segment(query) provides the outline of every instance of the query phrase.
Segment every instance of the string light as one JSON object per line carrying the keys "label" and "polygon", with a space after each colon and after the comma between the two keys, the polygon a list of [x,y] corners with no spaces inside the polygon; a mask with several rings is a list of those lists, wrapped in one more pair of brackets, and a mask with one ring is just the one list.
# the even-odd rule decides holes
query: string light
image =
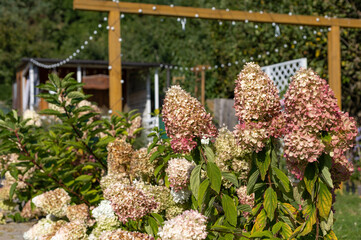
{"label": "string light", "polygon": [[[88,45],[88,41],[86,40],[84,43],[71,54],[66,58],[56,63],[52,64],[44,64],[39,62],[34,59],[30,59],[30,62],[39,67],[47,69],[51,69],[56,68],[68,63],[70,61],[76,56],[83,50],[84,50],[87,45]],[[96,26],[100,29],[104,26],[100,23]],[[92,35],[91,34],[88,38],[89,40],[93,40],[94,39]],[[94,35],[97,35],[99,31],[95,30],[93,32]],[[107,21],[108,19],[109,18],[105,17],[104,16],[103,21]],[[119,1],[115,1],[113,0],[113,2],[115,2],[119,3]],[[107,26],[107,29],[109,29],[109,26]]]}
{"label": "string light", "polygon": [[[43,64],[33,59],[30,59],[31,62],[40,67],[49,69],[53,68],[58,67],[67,63],[83,50],[88,45],[88,41],[84,41],[84,45],[80,45],[80,49],[76,49],[75,53],[70,54],[66,59],[62,60],[57,63],[49,65]],[[172,69],[174,67],[174,69],[186,70],[187,72],[188,68],[186,67],[170,66],[165,65],[165,66],[161,65],[161,67]],[[182,20],[178,17],[177,22],[182,21],[182,27],[184,31],[184,27],[186,19]],[[114,26],[106,26],[107,30],[111,29],[113,31],[115,30]],[[212,69],[211,65],[208,69],[209,70],[218,68],[218,65],[215,65]],[[97,24],[98,28],[100,29],[103,27],[102,24]],[[236,25],[236,21],[232,21],[231,23],[233,26]],[[275,23],[272,23],[272,26],[277,27],[279,26]],[[97,35],[97,30],[94,30],[92,34]],[[152,8],[154,11],[158,9],[154,5]],[[140,8],[137,12],[141,13],[144,11]],[[195,13],[195,18],[199,17],[199,13]],[[253,26],[255,29],[259,29],[257,24]],[[304,30],[303,26],[299,26],[299,30]],[[294,39],[293,43],[295,46],[298,42]],[[248,23],[250,21],[247,19],[245,19],[244,23]],[[284,48],[286,48],[289,46],[287,44],[283,44]],[[104,17],[103,20],[108,22],[108,18]],[[219,25],[223,25],[223,21],[219,21]],[[307,35],[303,35],[303,39],[307,39]],[[93,36],[89,36],[89,40],[93,40]],[[170,7],[174,8],[174,5],[170,3]],[[124,14],[121,14],[120,18],[124,18]],[[317,35],[317,31],[313,31],[313,34]],[[122,38],[118,38],[119,42],[122,42]],[[273,51],[277,52],[280,50],[277,48]],[[240,62],[237,61],[233,63],[236,65]],[[232,66],[232,63],[228,63],[227,66]],[[117,0],[112,0],[116,3],[120,2]],[[289,12],[288,15],[292,16],[292,12]],[[321,20],[317,17],[316,20],[318,22]],[[226,64],[221,64],[222,69]],[[212,7],[212,10],[216,10],[216,7]],[[249,13],[253,13],[253,11],[249,9]],[[326,15],[325,17],[326,19],[331,18]],[[267,50],[266,55],[271,54]],[[258,58],[262,58],[262,55],[258,55]],[[258,13],[262,14],[265,12],[261,11]],[[247,61],[244,58],[242,61],[243,62]],[[331,31],[330,27],[326,30]],[[321,34],[323,31],[323,29],[320,29]],[[251,62],[253,59],[253,57],[250,57]],[[227,7],[226,11],[228,12],[229,10]],[[111,69],[110,65],[107,69]],[[161,19],[162,22],[165,19]],[[193,68],[190,69],[193,71]]]}

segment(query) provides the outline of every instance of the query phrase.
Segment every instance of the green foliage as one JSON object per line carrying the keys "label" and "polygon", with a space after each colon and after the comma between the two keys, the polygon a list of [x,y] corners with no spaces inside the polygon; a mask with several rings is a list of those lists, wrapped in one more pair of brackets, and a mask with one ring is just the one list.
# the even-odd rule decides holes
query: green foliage
{"label": "green foliage", "polygon": [[[24,202],[41,193],[57,188],[63,188],[69,193],[74,203],[85,203],[89,205],[96,205],[103,198],[99,182],[102,176],[107,170],[107,144],[117,138],[124,136],[132,144],[135,139],[128,137],[127,131],[131,126],[131,121],[139,114],[129,113],[124,113],[120,116],[116,115],[111,116],[109,120],[101,116],[86,100],[89,96],[84,94],[81,89],[82,85],[72,78],[70,74],[61,80],[57,75],[51,74],[48,82],[39,86],[43,93],[38,94],[53,106],[40,112],[53,122],[46,128],[28,124],[29,120],[23,120],[14,110],[6,115],[0,114],[0,140],[2,144],[0,155],[7,155],[13,153],[18,154],[18,160],[3,169],[2,175],[7,171],[17,180],[26,184],[25,188],[17,188],[18,182],[14,183],[10,189],[10,200],[15,193],[20,202]],[[32,173],[28,176],[24,177],[31,168]],[[54,94],[48,92],[53,90]]]}

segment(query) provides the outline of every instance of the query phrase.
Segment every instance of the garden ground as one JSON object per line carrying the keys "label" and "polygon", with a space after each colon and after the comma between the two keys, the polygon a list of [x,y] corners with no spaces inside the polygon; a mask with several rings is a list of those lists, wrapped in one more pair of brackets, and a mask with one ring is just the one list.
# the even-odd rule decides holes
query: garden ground
{"label": "garden ground", "polygon": [[346,193],[344,194],[338,194],[336,198],[335,208],[336,212],[335,216],[336,220],[334,227],[334,231],[339,240],[356,240],[361,239],[361,197],[357,195],[351,195]]}

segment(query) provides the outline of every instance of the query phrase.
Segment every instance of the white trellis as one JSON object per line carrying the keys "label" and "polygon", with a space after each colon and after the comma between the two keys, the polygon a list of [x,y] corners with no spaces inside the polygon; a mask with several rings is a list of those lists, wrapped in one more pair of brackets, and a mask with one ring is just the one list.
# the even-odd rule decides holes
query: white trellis
{"label": "white trellis", "polygon": [[298,59],[284,62],[276,64],[265,66],[261,68],[275,83],[278,88],[280,92],[285,90],[287,87],[290,81],[292,76],[302,67],[303,68],[307,68],[307,58],[300,58],[302,59]]}

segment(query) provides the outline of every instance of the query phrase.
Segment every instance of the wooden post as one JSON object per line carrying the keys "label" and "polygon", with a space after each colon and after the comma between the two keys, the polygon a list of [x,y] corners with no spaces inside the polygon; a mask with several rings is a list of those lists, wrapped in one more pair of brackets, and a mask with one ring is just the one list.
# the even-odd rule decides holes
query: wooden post
{"label": "wooden post", "polygon": [[22,79],[22,71],[18,71],[16,75],[17,85],[17,92],[16,107],[18,111],[18,112],[22,113],[22,112],[23,106],[22,108],[23,103],[22,100],[23,96]]}
{"label": "wooden post", "polygon": [[204,107],[205,104],[205,70],[206,69],[202,68],[201,75],[201,102]]}
{"label": "wooden post", "polygon": [[340,27],[338,26],[332,26],[330,32],[328,32],[328,66],[329,80],[329,84],[331,88],[334,92],[337,99],[338,105],[341,109],[342,105],[341,100],[341,59],[340,36]]}
{"label": "wooden post", "polygon": [[115,114],[116,110],[122,112],[122,92],[121,77],[122,79],[121,72],[121,52],[120,29],[120,11],[110,11],[108,18],[108,24],[112,30],[109,30],[108,38],[109,68],[110,66],[109,75],[109,106],[112,111],[112,114]]}

